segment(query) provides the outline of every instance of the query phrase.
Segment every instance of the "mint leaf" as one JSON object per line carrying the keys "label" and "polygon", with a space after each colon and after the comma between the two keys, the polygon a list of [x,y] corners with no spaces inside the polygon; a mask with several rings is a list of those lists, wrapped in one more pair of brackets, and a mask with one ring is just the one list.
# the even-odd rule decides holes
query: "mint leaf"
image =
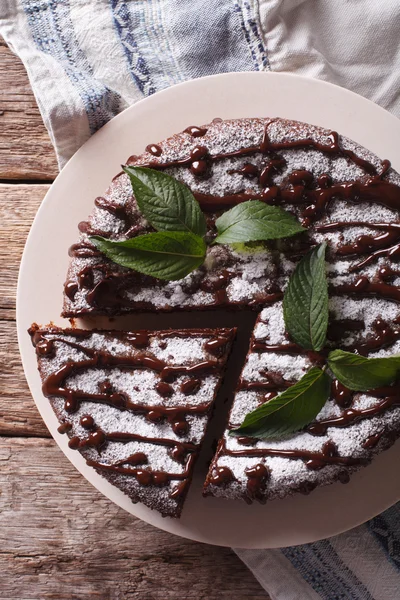
{"label": "mint leaf", "polygon": [[258,407],[247,415],[240,427],[230,431],[230,435],[239,436],[247,436],[259,438],[271,438],[292,433],[301,429],[310,423],[318,414],[329,397],[330,393],[331,380],[327,374],[317,367],[313,367],[295,384],[276,397]]}
{"label": "mint leaf", "polygon": [[179,280],[198,267],[203,263],[206,252],[206,246],[203,238],[184,232],[158,232],[132,238],[124,241],[116,242],[97,236],[89,237],[100,251],[104,253],[113,262],[141,273],[165,280]]}
{"label": "mint leaf", "polygon": [[296,219],[293,215],[278,207],[269,205],[257,200],[252,200],[242,203],[225,212],[216,221],[216,226],[219,234],[213,243],[229,244],[231,243],[257,241],[282,238],[291,236],[306,231]]}
{"label": "mint leaf", "polygon": [[305,349],[318,351],[322,349],[325,345],[328,322],[328,290],[325,267],[325,257],[326,243],[323,243],[304,256],[289,279],[283,302],[283,311],[286,329],[294,341]]}
{"label": "mint leaf", "polygon": [[158,231],[186,231],[203,237],[206,232],[206,222],[199,204],[188,187],[167,174],[148,168],[127,166],[122,168],[130,178],[133,191],[140,210],[152,226]]}
{"label": "mint leaf", "polygon": [[379,358],[368,358],[344,351],[340,350],[335,350],[329,353],[327,362],[329,367],[338,380],[344,385],[350,389],[356,391],[366,391],[393,383],[400,374],[400,356],[394,356]]}

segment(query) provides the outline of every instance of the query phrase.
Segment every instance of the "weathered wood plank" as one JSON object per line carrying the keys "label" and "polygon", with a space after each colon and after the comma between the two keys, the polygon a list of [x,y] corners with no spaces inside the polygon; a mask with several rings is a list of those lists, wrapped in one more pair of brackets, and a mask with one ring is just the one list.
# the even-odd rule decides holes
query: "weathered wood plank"
{"label": "weathered wood plank", "polygon": [[27,236],[34,217],[49,186],[45,185],[26,185],[0,184],[0,238],[2,242],[0,246],[0,307],[4,309],[13,309],[15,305],[15,297],[19,266],[20,261]]}
{"label": "weathered wood plank", "polygon": [[45,180],[53,180],[59,172],[53,148],[39,111],[24,67],[19,58],[14,55],[3,42],[0,47],[0,179]]}
{"label": "weathered wood plank", "polygon": [[16,325],[14,321],[0,321],[0,435],[40,436],[51,437],[37,410],[26,381],[19,353],[17,341]]}
{"label": "weathered wood plank", "polygon": [[0,594],[3,599],[58,600],[85,599],[118,600],[175,600],[179,598],[198,600],[268,600],[267,596],[251,574],[230,550],[190,542],[159,531],[136,519],[114,505],[93,488],[69,463],[51,440],[13,438],[0,440],[0,576]]}
{"label": "weathered wood plank", "polygon": [[0,185],[0,238],[2,242],[0,246],[0,404],[0,435],[37,435],[48,436],[49,434],[36,408],[25,380],[18,350],[15,322],[15,298],[19,264],[25,242],[31,223],[39,205],[49,186],[45,185]]}

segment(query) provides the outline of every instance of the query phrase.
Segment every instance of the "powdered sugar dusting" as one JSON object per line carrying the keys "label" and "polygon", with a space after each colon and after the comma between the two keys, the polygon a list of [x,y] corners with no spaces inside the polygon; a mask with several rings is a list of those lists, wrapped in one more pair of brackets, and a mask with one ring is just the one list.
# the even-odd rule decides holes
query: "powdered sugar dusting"
{"label": "powdered sugar dusting", "polygon": [[[85,364],[89,358],[84,349],[110,353],[113,359],[146,355],[165,362],[171,366],[178,365],[193,366],[209,359],[215,364],[216,358],[208,352],[205,344],[222,333],[227,340],[227,352],[231,335],[230,330],[217,330],[199,335],[151,332],[148,345],[145,349],[135,347],[130,341],[130,334],[107,332],[93,332],[87,336],[81,337],[53,329],[42,334],[46,340],[53,340],[54,348],[52,355],[39,355],[38,362],[41,375],[44,380],[72,361],[77,366],[62,382],[63,389],[80,391],[81,399],[75,411],[67,411],[64,398],[52,397],[50,401],[61,423],[67,422],[70,426],[69,437],[87,441],[90,432],[81,425],[82,417],[89,415],[94,419],[94,427],[106,434],[129,433],[144,439],[121,441],[110,440],[100,448],[86,446],[80,450],[84,457],[102,465],[122,465],[132,454],[143,453],[146,458],[141,468],[181,475],[186,472],[189,481],[192,475],[192,468],[188,468],[189,452],[183,464],[174,458],[171,453],[173,446],[187,443],[194,444],[194,453],[198,452],[203,439],[211,407],[220,382],[226,355],[220,360],[217,372],[205,373],[199,378],[196,390],[189,395],[182,393],[181,385],[189,376],[179,375],[170,384],[170,396],[161,396],[157,389],[160,379],[159,373],[147,368],[103,367],[101,360],[96,367],[79,367],[79,363]],[[130,495],[133,501],[141,501],[165,514],[178,516],[181,508],[180,500],[171,498],[170,494],[177,485],[177,481],[171,481],[164,486],[151,485],[144,488],[130,475],[99,470],[100,473]],[[158,406],[182,408],[184,417],[188,425],[187,432],[179,435],[165,417],[155,422],[146,418],[146,412],[137,412],[91,399],[101,392],[101,386],[106,383],[114,394],[122,394],[132,403],[155,410]],[[199,414],[185,414],[185,408],[189,406],[202,408]],[[79,349],[69,344],[79,344]]]}
{"label": "powdered sugar dusting", "polygon": [[[73,258],[67,278],[79,288],[72,300],[66,297],[64,306],[66,316],[89,312],[127,312],[138,309],[165,310],[222,306],[265,305],[255,327],[254,340],[271,345],[288,344],[281,302],[272,302],[275,292],[282,293],[306,245],[329,242],[327,273],[332,291],[329,306],[331,323],[350,321],[357,324],[343,332],[339,346],[349,349],[377,336],[377,321],[383,321],[397,332],[399,313],[396,302],[376,297],[347,296],[334,289],[344,284],[352,284],[363,276],[373,283],[379,280],[378,270],[391,264],[391,256],[381,256],[359,268],[362,258],[345,249],[362,236],[376,237],[381,233],[368,225],[375,223],[399,223],[398,212],[376,202],[350,201],[332,198],[328,203],[326,213],[306,233],[287,240],[259,244],[255,247],[209,246],[204,265],[180,281],[163,283],[150,278],[135,277],[127,270],[112,264],[112,274],[120,278],[118,293],[122,303],[116,307],[100,306],[90,300],[88,291],[80,285],[79,274],[84,266],[94,267],[94,285],[102,281],[103,257]],[[201,140],[182,132],[159,144],[163,151],[158,158],[146,152],[132,162],[139,164],[171,162],[187,158],[197,145],[205,146],[211,156],[260,145],[267,124],[271,142],[294,141],[310,138],[325,145],[332,144],[331,132],[311,125],[277,119],[243,119],[210,124]],[[345,428],[329,427],[325,435],[316,436],[303,432],[275,442],[257,441],[255,448],[290,448],[320,452],[327,441],[333,441],[340,456],[363,457],[368,459],[387,445],[390,433],[399,431],[400,411],[396,408],[376,417],[362,419]],[[249,162],[258,167],[267,165],[271,158],[257,152],[249,156],[230,157],[210,163],[206,177],[197,177],[185,166],[171,167],[166,171],[189,186],[193,192],[223,196],[239,193],[258,193],[261,189],[258,178],[248,178],[236,172]],[[334,184],[365,180],[370,176],[350,158],[334,152],[323,152],[311,147],[280,149],[279,154],[286,164],[272,173],[271,184],[286,186],[291,172],[305,170],[311,172],[314,179],[327,174]],[[89,220],[89,231],[81,233],[81,241],[86,242],[91,231],[97,230],[114,239],[121,239],[151,230],[139,212],[127,176],[121,175],[116,178],[105,196],[106,200],[126,210],[126,219],[96,206]],[[356,468],[330,464],[319,470],[309,470],[304,461],[272,456],[261,459],[271,471],[265,497],[281,497],[300,488],[329,483],[339,476]],[[250,351],[241,378],[249,382],[266,382],[271,375],[291,384],[296,381],[313,365],[310,355],[259,351]],[[246,492],[247,478],[246,469],[260,462],[260,458],[221,456],[215,457],[213,466],[228,466],[234,476],[234,482],[224,486],[208,485],[207,492],[227,497],[243,497]],[[109,376],[116,385],[146,402],[153,402],[154,374],[139,374],[127,381],[125,374],[115,370]],[[230,418],[237,425],[248,412],[264,401],[265,391],[242,391],[237,392]],[[353,141],[340,137],[340,144],[374,165],[378,173],[384,169],[382,161]],[[186,348],[180,339],[168,349],[151,348],[157,355],[178,362],[185,357]],[[316,420],[340,416],[344,409],[331,399],[325,405]],[[364,393],[354,396],[354,408],[374,407],[380,400]],[[210,377],[203,381],[196,400],[209,395],[216,382]],[[400,351],[400,342],[395,341],[376,352],[375,356],[386,356]],[[385,429],[385,434],[375,448],[363,448],[364,441]],[[215,215],[209,213],[206,239],[209,243],[215,236]],[[191,439],[201,439],[202,426],[199,420],[191,425]],[[301,213],[299,205],[286,202],[283,208],[299,218]],[[180,404],[178,378],[174,384],[174,395],[164,402]],[[400,185],[400,176],[390,169],[383,179]],[[225,435],[227,447],[244,449],[236,440]],[[213,292],[213,283],[223,280],[222,293]],[[329,230],[318,230],[318,225],[341,224]],[[395,273],[391,285],[400,285],[400,273]],[[119,486],[128,485],[118,476],[114,476]],[[330,347],[339,345],[338,339],[329,339]],[[83,385],[75,378],[70,380],[70,385]],[[193,344],[190,351],[201,353]]]}

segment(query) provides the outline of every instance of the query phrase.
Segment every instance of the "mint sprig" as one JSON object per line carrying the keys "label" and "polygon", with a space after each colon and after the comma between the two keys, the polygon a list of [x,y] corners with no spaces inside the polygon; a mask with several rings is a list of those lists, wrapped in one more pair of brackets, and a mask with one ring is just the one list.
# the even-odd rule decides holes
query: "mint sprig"
{"label": "mint sprig", "polygon": [[213,243],[228,244],[242,242],[258,241],[283,238],[292,236],[305,231],[294,216],[281,208],[268,205],[258,200],[250,200],[240,204],[225,212],[216,220],[216,224],[218,235]]}
{"label": "mint sprig", "polygon": [[204,237],[206,231],[206,221],[199,204],[188,187],[172,177],[162,172],[147,168],[126,166],[124,170],[130,179],[132,187],[139,209],[152,226],[158,231],[183,231]]}
{"label": "mint sprig", "polygon": [[[328,321],[328,292],[325,267],[325,258],[326,244],[322,244],[309,252],[298,264],[289,280],[283,303],[285,326],[292,339],[306,350],[320,351],[325,346]],[[245,435],[258,438],[273,437],[300,430],[314,419],[330,395],[330,372],[314,367],[295,384],[281,394],[247,414],[241,426],[231,431],[230,435]],[[400,356],[369,358],[338,349],[330,352],[326,361],[331,373],[345,386],[352,391],[366,392],[384,386],[392,385],[400,375]]]}
{"label": "mint sprig", "polygon": [[313,420],[318,414],[329,397],[331,381],[328,375],[321,369],[313,367],[295,384],[274,398],[258,407],[247,415],[240,427],[232,430],[228,434],[235,436],[247,436],[259,438],[272,438],[292,433],[301,429]]}
{"label": "mint sprig", "polygon": [[[152,169],[136,166],[125,166],[124,171],[129,176],[137,204],[142,214],[159,235],[153,233],[122,241],[115,241],[95,236],[89,238],[111,261],[142,273],[164,280],[176,280],[182,278],[197,268],[204,262],[206,255],[206,246],[203,238],[206,233],[206,220],[196,199],[187,186],[165,173]],[[214,242],[227,243],[274,239],[291,236],[305,231],[292,215],[279,208],[270,206],[258,201],[248,201],[223,214],[216,222],[219,234]]]}
{"label": "mint sprig", "polygon": [[203,238],[184,232],[158,232],[132,238],[125,241],[116,242],[97,236],[90,237],[92,241],[100,251],[104,253],[113,262],[141,273],[165,280],[180,280],[203,263],[206,252],[206,246]]}
{"label": "mint sprig", "polygon": [[400,373],[400,356],[392,356],[379,358],[368,358],[341,350],[335,350],[329,353],[327,363],[332,372],[339,381],[348,388],[355,391],[366,391],[391,384],[396,380]]}
{"label": "mint sprig", "polygon": [[325,345],[328,322],[328,290],[325,263],[326,244],[323,243],[312,250],[299,262],[290,278],[283,302],[283,310],[285,325],[288,332],[292,339],[306,350],[320,351]]}

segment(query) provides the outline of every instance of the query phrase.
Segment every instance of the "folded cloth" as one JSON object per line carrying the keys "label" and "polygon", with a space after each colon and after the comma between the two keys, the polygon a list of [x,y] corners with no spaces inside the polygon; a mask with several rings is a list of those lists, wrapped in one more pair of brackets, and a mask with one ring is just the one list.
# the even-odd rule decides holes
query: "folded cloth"
{"label": "folded cloth", "polygon": [[[400,117],[399,71],[400,61],[398,34],[400,23],[400,2],[394,0],[206,0],[0,0],[0,32],[25,65],[42,115],[62,167],[88,137],[119,112],[136,101],[166,87],[192,78],[229,71],[262,70],[286,71],[327,80],[362,94]],[[400,508],[398,504],[364,525],[344,534],[312,544],[276,550],[235,550],[274,600],[352,599],[357,600],[395,600],[400,598]]]}

